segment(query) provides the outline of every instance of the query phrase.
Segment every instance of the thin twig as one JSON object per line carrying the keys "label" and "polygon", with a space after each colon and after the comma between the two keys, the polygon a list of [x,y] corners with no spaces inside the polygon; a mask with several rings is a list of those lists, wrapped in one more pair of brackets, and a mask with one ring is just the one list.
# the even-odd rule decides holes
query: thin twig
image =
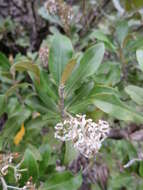
{"label": "thin twig", "polygon": [[16,190],[21,190],[23,189],[18,187],[7,185],[4,178],[1,176],[0,179],[2,184],[3,190],[13,189]]}
{"label": "thin twig", "polygon": [[64,85],[61,84],[59,87],[59,98],[60,96],[59,106],[62,119],[64,120],[65,118],[64,103]]}
{"label": "thin twig", "polygon": [[1,175],[0,179],[2,184],[3,190],[8,190],[7,185],[3,177]]}
{"label": "thin twig", "polygon": [[24,188],[13,187],[15,186],[9,186],[8,184],[7,188],[10,189],[18,190],[22,190]]}
{"label": "thin twig", "polygon": [[133,162],[143,161],[143,159],[139,158],[133,158],[133,159],[128,162],[128,163],[123,166],[124,168],[128,168],[129,167],[133,164],[135,163]]}
{"label": "thin twig", "polygon": [[21,11],[21,13],[25,14],[26,12],[22,7],[17,4],[18,3],[13,0],[12,1],[12,2],[15,7]]}

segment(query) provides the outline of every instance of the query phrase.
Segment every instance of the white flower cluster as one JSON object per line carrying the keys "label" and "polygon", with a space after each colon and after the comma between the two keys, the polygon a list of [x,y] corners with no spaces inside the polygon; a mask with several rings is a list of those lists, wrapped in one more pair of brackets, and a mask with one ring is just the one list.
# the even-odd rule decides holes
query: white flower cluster
{"label": "white flower cluster", "polygon": [[71,7],[71,6],[68,5],[68,4],[61,0],[47,0],[44,5],[44,7],[48,10],[49,14],[56,15],[58,15],[60,18],[63,24],[68,24],[68,22],[72,21],[74,14],[73,16],[73,11]]}
{"label": "white flower cluster", "polygon": [[0,154],[0,172],[3,176],[7,174],[8,172],[9,165],[12,163],[13,159],[13,155],[11,154],[6,155],[2,154]]}
{"label": "white flower cluster", "polygon": [[49,50],[48,46],[44,47],[41,47],[39,51],[39,57],[41,60],[44,67],[48,67],[48,60],[49,54]]}
{"label": "white flower cluster", "polygon": [[100,119],[98,123],[93,122],[92,119],[86,119],[86,115],[76,115],[76,117],[71,117],[63,122],[64,123],[58,123],[55,127],[55,138],[56,138],[62,141],[67,141],[71,140],[72,141],[75,148],[82,154],[86,157],[88,158],[94,156],[99,150],[101,146],[103,141],[105,140],[110,129],[109,126],[108,122],[101,120]]}
{"label": "white flower cluster", "polygon": [[57,4],[56,0],[47,0],[44,5],[46,9],[47,9],[50,14],[56,14],[57,12]]}
{"label": "white flower cluster", "polygon": [[26,184],[21,190],[36,190],[35,184],[31,183],[33,182],[29,180]]}

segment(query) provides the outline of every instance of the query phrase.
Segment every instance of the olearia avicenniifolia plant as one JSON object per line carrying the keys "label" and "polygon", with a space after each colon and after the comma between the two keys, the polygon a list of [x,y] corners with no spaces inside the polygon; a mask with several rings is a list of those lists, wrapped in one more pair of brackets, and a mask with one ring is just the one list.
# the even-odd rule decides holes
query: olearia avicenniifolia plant
{"label": "olearia avicenniifolia plant", "polygon": [[[6,90],[5,95],[1,96],[1,102],[5,103],[5,96],[8,103],[5,110],[1,110],[1,115],[4,111],[8,113],[8,120],[2,132],[2,142],[6,142],[4,146],[10,145],[18,129],[19,128],[14,126],[20,126],[25,122],[25,136],[24,136],[26,144],[23,143],[21,147],[24,153],[25,165],[29,172],[27,175],[25,183],[32,176],[35,182],[39,176],[43,179],[43,173],[45,174],[48,167],[45,160],[47,152],[52,152],[48,145],[42,145],[38,150],[42,155],[42,159],[39,155],[35,160],[35,151],[37,154],[37,149],[33,151],[33,147],[26,149],[29,143],[34,143],[35,136],[38,143],[42,143],[42,135],[46,134],[41,130],[44,126],[49,130],[55,127],[53,136],[62,141],[71,141],[73,146],[81,154],[87,158],[93,158],[98,152],[103,141],[107,138],[109,131],[109,125],[107,121],[103,121],[101,117],[95,120],[87,116],[97,107],[103,115],[103,112],[120,120],[137,122],[139,123],[143,122],[143,115],[134,110],[121,100],[119,91],[109,85],[102,85],[93,80],[94,76],[98,74],[98,69],[102,64],[106,64],[104,54],[106,51],[103,43],[96,43],[82,52],[75,52],[72,44],[69,38],[58,33],[50,37],[48,48],[45,52],[40,54],[40,58],[42,58],[42,62],[46,62],[46,68],[41,67],[39,60],[35,55],[30,54],[26,57],[18,55],[14,60],[13,64],[4,69],[8,72],[14,73],[13,71],[17,74],[15,80],[20,82],[14,84],[10,89]],[[19,71],[24,72],[26,71],[31,78],[25,83],[21,82],[25,74],[20,75]],[[16,96],[12,96],[16,89],[18,89],[18,94],[20,94],[20,99]],[[28,164],[30,159],[32,167]],[[15,106],[11,106],[13,101]],[[39,170],[42,167],[43,172]],[[77,176],[79,179],[81,176]]]}

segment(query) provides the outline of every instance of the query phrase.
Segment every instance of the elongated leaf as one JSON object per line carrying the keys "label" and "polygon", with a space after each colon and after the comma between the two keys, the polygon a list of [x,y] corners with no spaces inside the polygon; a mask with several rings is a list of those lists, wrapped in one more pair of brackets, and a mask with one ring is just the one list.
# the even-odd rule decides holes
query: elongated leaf
{"label": "elongated leaf", "polygon": [[40,79],[40,71],[37,65],[31,62],[33,61],[26,59],[25,60],[21,60],[20,62],[20,60],[16,62],[16,63],[12,65],[11,70],[22,71],[22,72],[25,71],[29,72],[29,71],[33,73],[35,77],[35,78],[39,83]]}
{"label": "elongated leaf", "polygon": [[131,1],[127,0],[124,0],[123,2],[126,10],[129,11],[134,11],[143,7],[143,1],[141,0],[129,0]]}
{"label": "elongated leaf", "polygon": [[40,163],[40,173],[44,173],[46,171],[49,164],[49,161],[51,157],[51,148],[48,144],[44,144],[40,146],[39,151],[42,157],[42,159]]}
{"label": "elongated leaf", "polygon": [[74,67],[76,63],[76,59],[74,59],[70,60],[70,61],[66,66],[62,74],[61,83],[64,84],[65,84],[65,83],[71,74]]}
{"label": "elongated leaf", "polygon": [[74,114],[82,113],[86,113],[86,112],[88,108],[88,106],[92,104],[91,100],[87,99],[86,99],[79,101],[75,103],[68,108],[68,111]]}
{"label": "elongated leaf", "polygon": [[139,66],[142,71],[143,71],[143,50],[141,49],[140,49],[136,51],[136,55]]}
{"label": "elongated leaf", "polygon": [[39,118],[36,118],[33,120],[28,121],[26,124],[27,132],[30,133],[31,133],[32,130],[37,131],[38,131],[39,134],[40,132],[44,126],[47,126],[47,122],[42,120],[41,117],[37,117]]}
{"label": "elongated leaf", "polygon": [[140,164],[139,169],[139,173],[142,178],[143,176],[143,161],[141,161]]}
{"label": "elongated leaf", "polygon": [[119,91],[111,87],[105,85],[101,85],[97,84],[98,85],[95,85],[90,94],[90,98],[94,97],[96,95],[104,93],[108,93],[109,95],[109,93],[119,97],[120,97],[119,93],[120,95]]}
{"label": "elongated leaf", "polygon": [[78,90],[76,94],[66,102],[65,101],[65,105],[67,108],[74,104],[78,101],[80,101],[84,98],[86,98],[90,93],[94,86],[94,82],[90,82],[83,84]]}
{"label": "elongated leaf", "polygon": [[0,68],[5,70],[9,70],[10,66],[9,60],[8,59],[4,54],[0,52]]}
{"label": "elongated leaf", "polygon": [[5,110],[6,103],[5,96],[4,95],[0,95],[0,117],[2,113],[3,114]]}
{"label": "elongated leaf", "polygon": [[52,110],[57,111],[57,106],[54,100],[46,95],[48,94],[46,92],[45,94],[45,89],[41,89],[41,88],[39,85],[38,92],[39,97],[45,105],[45,107]]}
{"label": "elongated leaf", "polygon": [[143,88],[137,86],[131,85],[130,85],[126,87],[125,89],[126,93],[132,98],[133,102],[134,100],[137,104],[142,105],[143,105]]}
{"label": "elongated leaf", "polygon": [[125,186],[126,187],[127,185],[127,187],[131,185],[132,185],[132,183],[134,179],[134,177],[133,176],[128,174],[129,173],[120,173],[122,174],[118,173],[120,174],[113,176],[113,177],[112,181],[110,178],[109,183],[111,188],[112,186],[112,189],[120,189]]}
{"label": "elongated leaf", "polygon": [[26,149],[25,153],[24,154],[24,162],[22,164],[21,168],[26,169],[28,170],[24,172],[23,171],[23,175],[21,180],[24,181],[28,180],[32,175],[32,177],[33,181],[37,181],[35,180],[37,179],[39,174],[39,170],[37,162],[34,155],[30,149]]}
{"label": "elongated leaf", "polygon": [[28,147],[32,152],[35,157],[35,158],[37,161],[41,161],[42,159],[42,157],[39,150],[34,146],[30,144],[28,144]]}
{"label": "elongated leaf", "polygon": [[97,184],[92,184],[91,189],[92,190],[101,190],[100,186],[96,183]]}
{"label": "elongated leaf", "polygon": [[51,177],[49,180],[47,180],[45,185],[43,189],[42,187],[42,190],[68,190],[66,189],[71,190],[75,190],[79,188],[82,182],[82,178],[80,174],[76,176],[73,176],[71,173],[67,172],[63,172],[61,173],[57,173],[52,176]]}
{"label": "elongated leaf", "polygon": [[128,34],[129,29],[128,24],[128,22],[124,20],[122,20],[118,22],[116,28],[116,36],[119,43],[122,48],[123,44],[123,43],[125,39]]}
{"label": "elongated leaf", "polygon": [[[84,113],[86,109],[87,111],[88,105],[92,104],[92,99],[94,100],[95,97],[96,99],[96,95],[106,93],[113,95],[114,94],[115,96],[119,96],[119,92],[113,88],[103,85],[96,85],[93,87],[92,85],[92,90],[90,92],[87,97],[79,96],[79,99],[78,97],[77,101],[74,102],[69,109],[69,111],[74,112],[72,113],[76,113],[83,112],[84,109]],[[84,96],[86,92],[87,94],[87,92],[88,88],[85,89],[84,87],[84,91],[86,91],[81,93],[83,93]]]}
{"label": "elongated leaf", "polygon": [[53,38],[53,39],[50,50],[49,59],[49,68],[51,73],[57,84],[61,81],[61,77],[64,69],[66,65],[72,57],[73,53],[73,48],[71,42],[67,37],[60,34],[55,34]]}
{"label": "elongated leaf", "polygon": [[142,49],[143,45],[143,38],[140,36],[138,36],[137,39],[131,40],[129,40],[126,47],[128,52],[132,53],[133,52],[139,49]]}
{"label": "elongated leaf", "polygon": [[58,99],[58,90],[55,89],[55,86],[53,86],[52,82],[49,77],[48,72],[47,72],[43,70],[41,70],[40,73],[40,86],[37,82],[35,85],[37,89],[44,89],[48,96],[52,98],[53,100],[57,101]]}
{"label": "elongated leaf", "polygon": [[141,0],[132,0],[135,7],[136,8],[143,8],[143,1]]}
{"label": "elongated leaf", "polygon": [[12,83],[12,76],[9,71],[4,71],[0,70],[0,81],[4,82],[2,83],[7,83],[11,85]]}
{"label": "elongated leaf", "polygon": [[31,97],[30,97],[25,100],[25,104],[29,107],[31,108],[29,109],[33,109],[31,110],[39,112],[43,114],[50,112],[51,113],[52,112],[53,113],[50,108],[48,108],[44,105],[42,101],[38,100],[39,99],[33,96]]}
{"label": "elongated leaf", "polygon": [[46,20],[51,22],[52,23],[58,24],[58,25],[62,26],[62,24],[60,20],[56,15],[51,15],[53,16],[50,15],[45,7],[41,7],[38,11],[39,15]]}
{"label": "elongated leaf", "polygon": [[96,94],[94,100],[92,100],[94,105],[95,105],[104,112],[109,114],[116,118],[121,119],[119,120],[130,121],[140,123],[142,123],[143,121],[143,116],[135,111],[131,108],[127,106],[118,98],[114,95],[110,94],[98,94],[97,96]]}
{"label": "elongated leaf", "polygon": [[103,62],[105,63],[101,64],[96,75],[94,77],[96,83],[103,83],[101,84],[112,86],[118,83],[121,79],[121,64],[117,62],[113,62],[109,61],[107,62]]}
{"label": "elongated leaf", "polygon": [[14,144],[16,145],[20,145],[18,144],[22,141],[24,134],[25,136],[25,128],[23,123],[21,126],[20,132],[19,130],[18,132],[14,138]]}
{"label": "elongated leaf", "polygon": [[[57,111],[58,94],[57,93],[53,86],[52,85],[51,81],[49,79],[48,73],[42,70],[40,72],[40,80],[39,82],[35,81],[35,80],[32,74],[30,74],[30,76],[34,83],[38,96],[42,102],[42,104],[36,104],[39,108],[43,106],[42,105],[46,107],[44,108],[50,109],[56,111]],[[32,107],[35,105],[33,105],[28,101],[32,106]],[[40,81],[40,85],[39,83]]]}
{"label": "elongated leaf", "polygon": [[92,94],[92,96],[82,101],[80,101],[73,105],[69,108],[69,111],[73,113],[85,112],[86,108],[87,110],[88,105],[92,105],[93,104],[104,112],[120,120],[129,121],[140,123],[142,123],[143,121],[143,115],[142,115],[134,110],[134,109],[128,106],[117,97],[114,93],[110,92],[106,93],[95,93],[95,95]]}
{"label": "elongated leaf", "polygon": [[9,141],[11,141],[16,134],[19,129],[20,129],[21,123],[23,123],[31,114],[32,113],[28,110],[26,109],[25,109],[18,110],[18,113],[16,113],[11,117],[8,119],[2,132],[3,138],[8,138]]}
{"label": "elongated leaf", "polygon": [[74,70],[70,77],[68,83],[67,81],[66,94],[69,94],[70,92],[75,90],[77,86],[81,83],[88,77],[94,74],[97,70],[102,61],[104,54],[104,45],[103,43],[99,43],[90,48],[86,51],[81,59],[79,66]]}
{"label": "elongated leaf", "polygon": [[109,47],[113,50],[117,49],[116,48],[111,42],[107,36],[100,30],[93,30],[91,34],[90,33],[90,38],[93,39],[98,39],[100,41],[104,42],[109,45]]}
{"label": "elongated leaf", "polygon": [[9,98],[7,97],[11,95],[19,88],[26,88],[32,84],[24,83],[20,83],[22,84],[16,84],[10,88],[9,88],[5,94],[6,98]]}
{"label": "elongated leaf", "polygon": [[68,165],[69,164],[74,160],[76,159],[79,154],[79,152],[73,147],[73,143],[71,142],[66,142],[66,149],[64,157],[64,163]]}

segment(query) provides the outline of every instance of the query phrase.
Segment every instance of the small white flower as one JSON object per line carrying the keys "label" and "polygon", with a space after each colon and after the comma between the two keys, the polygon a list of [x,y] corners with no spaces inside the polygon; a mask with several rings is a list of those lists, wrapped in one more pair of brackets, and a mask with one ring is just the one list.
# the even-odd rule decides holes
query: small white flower
{"label": "small white flower", "polygon": [[56,0],[47,0],[44,5],[46,9],[47,9],[50,14],[56,14],[57,12],[57,4]]}
{"label": "small white flower", "polygon": [[71,140],[72,141],[75,148],[82,154],[86,157],[91,157],[95,155],[99,150],[101,146],[103,141],[106,139],[107,135],[109,132],[109,126],[108,122],[101,120],[100,119],[98,123],[93,122],[92,119],[86,119],[86,115],[76,115],[76,117],[71,117],[63,122],[64,123],[58,123],[55,127],[55,137],[60,140],[63,141],[67,141]]}
{"label": "small white flower", "polygon": [[48,65],[49,49],[48,46],[44,46],[46,47],[41,47],[39,51],[39,58],[40,58],[42,62],[44,67],[47,67]]}

